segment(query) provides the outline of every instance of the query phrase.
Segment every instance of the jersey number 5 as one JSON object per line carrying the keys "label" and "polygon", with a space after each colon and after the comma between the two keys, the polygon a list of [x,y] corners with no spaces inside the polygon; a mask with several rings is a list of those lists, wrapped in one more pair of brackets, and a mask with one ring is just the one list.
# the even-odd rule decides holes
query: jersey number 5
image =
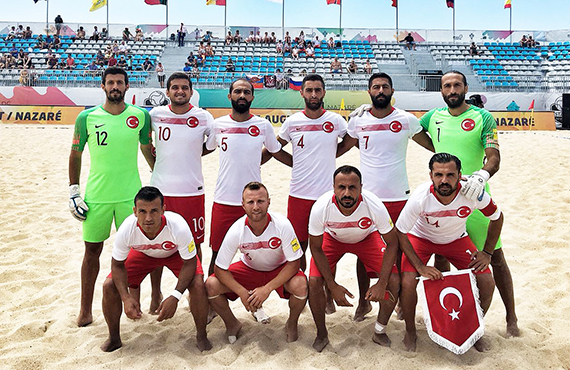
{"label": "jersey number 5", "polygon": [[222,150],[223,151],[227,151],[227,146],[228,148],[227,144],[226,139],[227,141],[227,137],[222,137],[220,145],[220,147]]}

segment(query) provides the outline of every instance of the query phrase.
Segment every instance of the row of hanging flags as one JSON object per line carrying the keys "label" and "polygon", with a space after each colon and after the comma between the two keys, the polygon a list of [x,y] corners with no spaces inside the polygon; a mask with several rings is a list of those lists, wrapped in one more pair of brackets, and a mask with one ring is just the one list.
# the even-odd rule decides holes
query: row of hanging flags
{"label": "row of hanging flags", "polygon": [[[330,5],[341,5],[341,0],[326,0],[327,4]],[[454,8],[455,0],[445,0],[448,8]],[[507,9],[507,8],[511,8],[511,0],[505,0],[504,8]],[[398,7],[398,0],[388,0],[392,2],[392,7]],[[213,1],[211,0],[206,0],[209,1]]]}

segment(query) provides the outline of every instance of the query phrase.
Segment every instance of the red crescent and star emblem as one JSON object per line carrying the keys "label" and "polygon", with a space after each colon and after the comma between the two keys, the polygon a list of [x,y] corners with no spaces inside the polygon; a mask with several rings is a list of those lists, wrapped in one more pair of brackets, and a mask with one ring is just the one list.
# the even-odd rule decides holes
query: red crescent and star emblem
{"label": "red crescent and star emblem", "polygon": [[389,128],[391,132],[397,133],[401,131],[402,129],[402,125],[401,123],[397,121],[394,121],[390,123]]}
{"label": "red crescent and star emblem", "polygon": [[372,221],[371,219],[367,217],[362,217],[358,222],[358,227],[362,229],[367,229],[372,225]]}
{"label": "red crescent and star emblem", "polygon": [[269,239],[268,244],[271,249],[276,249],[280,247],[282,243],[281,239],[277,237],[271,237],[273,238]]}
{"label": "red crescent and star emblem", "polygon": [[328,121],[324,123],[323,122],[322,128],[326,133],[330,133],[334,131],[334,124]]}
{"label": "red crescent and star emblem", "polygon": [[199,122],[197,118],[193,116],[187,118],[186,123],[188,127],[193,128],[197,127],[199,124]]}
{"label": "red crescent and star emblem", "polygon": [[474,129],[475,125],[475,124],[474,120],[468,118],[468,119],[463,120],[461,124],[461,128],[466,131],[470,131]]}
{"label": "red crescent and star emblem", "polygon": [[260,134],[260,130],[257,126],[253,125],[248,127],[248,134],[254,137],[258,136]]}
{"label": "red crescent and star emblem", "polygon": [[169,241],[166,241],[162,243],[161,246],[163,250],[168,251],[173,249],[177,247],[173,242]]}
{"label": "red crescent and star emblem", "polygon": [[471,209],[470,208],[466,206],[463,206],[459,208],[456,213],[459,218],[464,218],[468,217],[471,213]]}
{"label": "red crescent and star emblem", "polygon": [[139,121],[137,117],[135,116],[131,116],[126,119],[126,123],[128,127],[133,129],[138,127],[139,123]]}

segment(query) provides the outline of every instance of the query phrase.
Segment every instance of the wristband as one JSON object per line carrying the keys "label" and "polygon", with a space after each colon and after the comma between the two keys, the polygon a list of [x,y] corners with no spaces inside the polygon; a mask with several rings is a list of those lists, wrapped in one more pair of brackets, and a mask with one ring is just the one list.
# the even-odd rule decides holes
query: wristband
{"label": "wristband", "polygon": [[492,257],[493,253],[491,253],[483,249],[482,251],[491,257]]}
{"label": "wristband", "polygon": [[179,301],[182,297],[182,293],[175,289],[171,294],[171,296],[175,298]]}

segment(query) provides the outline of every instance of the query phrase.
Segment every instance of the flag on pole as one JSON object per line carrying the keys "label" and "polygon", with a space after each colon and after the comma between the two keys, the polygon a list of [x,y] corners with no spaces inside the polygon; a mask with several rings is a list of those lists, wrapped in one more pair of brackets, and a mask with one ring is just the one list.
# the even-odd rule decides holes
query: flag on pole
{"label": "flag on pole", "polygon": [[341,4],[341,0],[325,0],[327,1],[327,5],[339,5]]}
{"label": "flag on pole", "polygon": [[423,287],[423,293],[420,289],[420,294],[424,309],[424,319],[429,337],[436,343],[456,354],[463,354],[473,346],[484,334],[483,312],[480,306],[478,289],[476,283],[475,275],[469,270],[461,270],[452,272],[444,272],[445,280],[432,280],[421,278],[420,283]]}
{"label": "flag on pole", "polygon": [[38,1],[39,1],[41,0],[33,0],[35,4],[36,2],[36,5]]}
{"label": "flag on pole", "polygon": [[167,0],[145,0],[145,3],[149,5],[167,5]]}
{"label": "flag on pole", "polygon": [[535,100],[533,99],[528,109],[529,110],[534,110]]}
{"label": "flag on pole", "polygon": [[392,0],[392,7],[398,7],[397,2],[399,1],[397,0]]}
{"label": "flag on pole", "polygon": [[505,0],[504,9],[511,8],[511,0]]}
{"label": "flag on pole", "polygon": [[226,0],[206,0],[206,5],[210,5],[225,6],[226,4]]}
{"label": "flag on pole", "polygon": [[454,8],[454,1],[456,0],[446,0],[447,6],[449,8]]}
{"label": "flag on pole", "polygon": [[92,5],[90,9],[88,10],[91,12],[95,11],[107,5],[107,0],[92,0]]}

